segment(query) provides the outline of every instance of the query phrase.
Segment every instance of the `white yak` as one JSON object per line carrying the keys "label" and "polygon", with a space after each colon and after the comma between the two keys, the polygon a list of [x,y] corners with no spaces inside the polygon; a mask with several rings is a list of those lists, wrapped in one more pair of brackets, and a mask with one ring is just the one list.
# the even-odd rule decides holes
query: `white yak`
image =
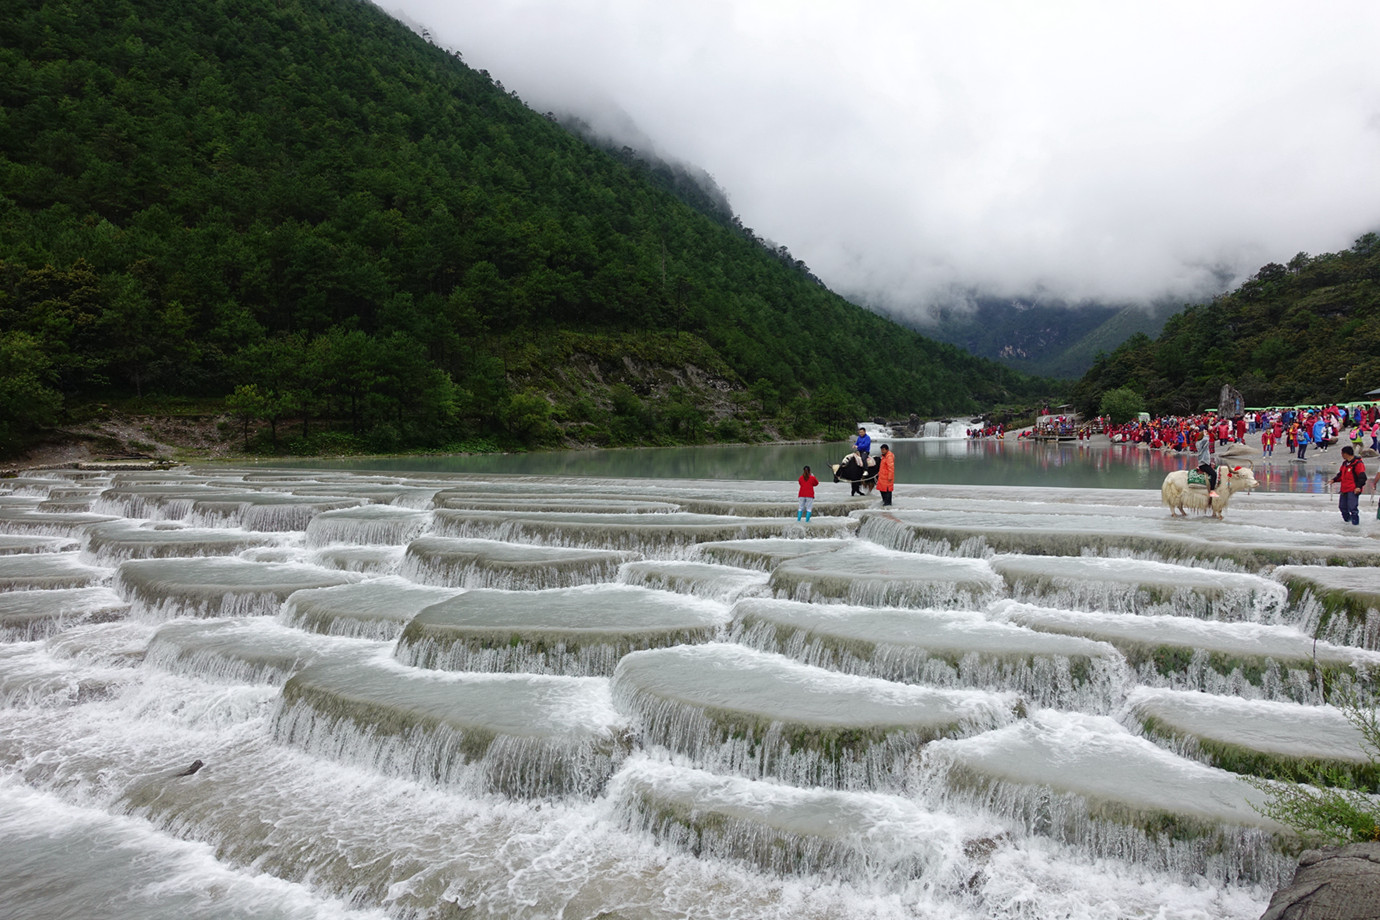
{"label": "white yak", "polygon": [[1251,468],[1244,466],[1218,466],[1217,498],[1209,498],[1207,487],[1190,487],[1187,483],[1189,470],[1180,470],[1169,473],[1165,478],[1161,491],[1163,503],[1171,508],[1171,515],[1187,515],[1187,509],[1203,512],[1211,512],[1213,516],[1220,519],[1234,492],[1252,490],[1258,485]]}

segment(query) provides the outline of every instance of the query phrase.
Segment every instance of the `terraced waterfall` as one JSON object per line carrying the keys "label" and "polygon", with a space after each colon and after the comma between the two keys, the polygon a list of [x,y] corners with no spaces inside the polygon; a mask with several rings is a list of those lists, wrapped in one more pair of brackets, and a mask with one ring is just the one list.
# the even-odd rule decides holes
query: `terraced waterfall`
{"label": "terraced waterfall", "polygon": [[1380,674],[1380,547],[1370,526],[1350,533],[1317,495],[1259,494],[1236,501],[1224,522],[1172,520],[1151,491],[908,487],[887,512],[827,484],[810,523],[795,521],[793,484],[206,469],[151,472],[46,471],[0,482],[0,884],[11,916],[551,918],[1255,918],[1295,864],[1297,840],[1256,811],[1262,795],[1241,775],[1282,776],[1306,761],[1330,762],[1376,788],[1359,736],[1321,691]]}

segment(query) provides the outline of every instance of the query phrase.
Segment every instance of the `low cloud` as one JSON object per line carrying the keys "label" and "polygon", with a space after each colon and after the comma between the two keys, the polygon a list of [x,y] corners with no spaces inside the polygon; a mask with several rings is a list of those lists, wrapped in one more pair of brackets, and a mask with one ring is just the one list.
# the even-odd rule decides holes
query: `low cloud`
{"label": "low cloud", "polygon": [[1374,65],[1380,5],[1361,0],[1311,8],[1280,2],[1161,3],[875,2],[728,0],[655,3],[638,0],[389,0],[385,7],[428,29],[435,41],[499,80],[539,111],[570,112],[619,137],[641,131],[634,144],[706,169],[727,192],[738,215],[761,236],[784,244],[835,290],[914,317],[979,296],[1129,303],[1201,298],[1242,280],[1266,262],[1346,248],[1361,234],[1380,227],[1380,68]]}

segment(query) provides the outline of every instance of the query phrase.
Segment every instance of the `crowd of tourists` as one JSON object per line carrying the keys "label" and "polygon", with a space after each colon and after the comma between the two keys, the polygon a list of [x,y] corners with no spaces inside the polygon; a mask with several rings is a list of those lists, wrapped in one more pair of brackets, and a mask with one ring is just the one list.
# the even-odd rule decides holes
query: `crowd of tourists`
{"label": "crowd of tourists", "polygon": [[1358,500],[1367,482],[1367,472],[1361,457],[1363,451],[1380,452],[1380,408],[1375,404],[1346,406],[1336,404],[1325,406],[1274,408],[1248,411],[1234,419],[1217,418],[1213,412],[1187,417],[1146,418],[1106,429],[1112,443],[1139,443],[1153,448],[1196,453],[1198,471],[1206,477],[1209,495],[1215,496],[1217,481],[1216,458],[1223,446],[1239,443],[1250,445],[1256,437],[1263,456],[1271,457],[1278,446],[1299,460],[1306,459],[1310,447],[1323,452],[1340,443],[1340,470],[1330,481],[1337,484],[1339,508],[1344,523],[1359,525]]}
{"label": "crowd of tourists", "polygon": [[[1107,430],[1109,420],[1104,416],[1098,416],[1084,422],[1076,416],[1059,414],[1055,416],[1046,409],[1043,410],[1034,427],[1022,431],[1017,437],[1040,439],[1057,438],[1061,440],[1087,440]],[[980,437],[983,435],[970,432],[970,437]]]}
{"label": "crowd of tourists", "polygon": [[985,438],[1001,440],[1005,438],[1005,425],[1001,423],[992,424],[980,427],[966,429],[966,434],[969,439],[978,439]]}
{"label": "crowd of tourists", "polygon": [[1112,443],[1140,443],[1155,449],[1195,451],[1200,439],[1206,437],[1211,444],[1239,442],[1247,443],[1258,436],[1258,444],[1264,456],[1272,456],[1277,447],[1300,459],[1305,459],[1308,449],[1326,450],[1339,442],[1350,445],[1357,451],[1367,447],[1380,452],[1380,408],[1375,404],[1360,406],[1333,406],[1277,408],[1250,410],[1237,419],[1219,419],[1212,413],[1189,416],[1170,416],[1138,420],[1105,429]]}

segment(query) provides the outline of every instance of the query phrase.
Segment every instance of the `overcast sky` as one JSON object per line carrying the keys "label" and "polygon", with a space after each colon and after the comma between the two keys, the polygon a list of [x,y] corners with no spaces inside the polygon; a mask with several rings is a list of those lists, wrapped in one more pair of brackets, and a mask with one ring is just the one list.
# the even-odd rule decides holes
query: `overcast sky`
{"label": "overcast sky", "polygon": [[382,7],[428,28],[437,44],[456,50],[539,111],[571,112],[610,128],[626,118],[665,156],[699,166],[715,177],[745,224],[803,260],[834,290],[916,314],[970,293],[1121,302],[1214,294],[1224,270],[1238,283],[1266,262],[1343,249],[1380,221],[1380,1],[1298,2],[981,0],[377,0]]}

